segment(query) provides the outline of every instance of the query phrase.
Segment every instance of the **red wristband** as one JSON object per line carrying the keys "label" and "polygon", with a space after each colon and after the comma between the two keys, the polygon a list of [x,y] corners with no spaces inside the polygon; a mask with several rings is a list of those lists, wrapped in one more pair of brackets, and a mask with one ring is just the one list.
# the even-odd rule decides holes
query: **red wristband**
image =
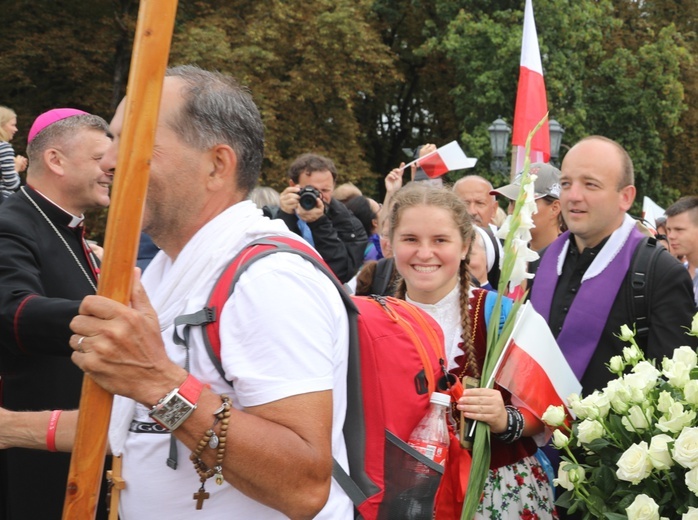
{"label": "red wristband", "polygon": [[180,386],[178,392],[184,398],[191,403],[195,405],[197,404],[203,389],[204,385],[200,381],[190,374],[188,374],[186,379]]}
{"label": "red wristband", "polygon": [[46,442],[47,450],[51,452],[56,452],[55,440],[58,420],[61,414],[62,410],[53,410],[50,417],[46,437]]}

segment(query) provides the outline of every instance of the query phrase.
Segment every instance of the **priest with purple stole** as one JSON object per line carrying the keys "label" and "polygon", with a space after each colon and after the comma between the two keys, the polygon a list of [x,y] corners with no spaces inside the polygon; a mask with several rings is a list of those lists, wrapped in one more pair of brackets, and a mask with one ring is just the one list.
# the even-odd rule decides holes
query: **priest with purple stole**
{"label": "priest with purple stole", "polygon": [[[630,287],[634,255],[640,248],[648,246],[634,219],[627,214],[636,196],[632,161],[623,147],[614,141],[600,136],[591,136],[582,140],[570,149],[562,163],[560,200],[564,219],[569,229],[547,248],[540,261],[530,298],[536,310],[546,319],[560,347],[582,385],[584,396],[602,388],[614,377],[605,366],[613,355],[622,355],[622,349],[628,345],[616,336],[624,323],[632,328],[637,320],[637,308],[631,301],[633,293]],[[645,298],[647,333],[637,335],[638,343],[647,358],[660,360],[681,345],[696,346],[696,338],[685,334],[686,327],[690,327],[694,310],[691,280],[679,262],[663,248],[650,265],[645,277]]]}

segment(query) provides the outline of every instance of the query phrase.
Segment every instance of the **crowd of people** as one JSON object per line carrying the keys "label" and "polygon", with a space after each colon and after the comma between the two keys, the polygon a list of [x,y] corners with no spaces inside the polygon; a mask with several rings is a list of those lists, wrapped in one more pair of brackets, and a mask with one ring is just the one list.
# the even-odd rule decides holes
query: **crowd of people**
{"label": "crowd of people", "polygon": [[[0,206],[0,361],[2,393],[0,419],[0,520],[59,517],[62,510],[69,457],[75,434],[82,372],[115,396],[109,435],[111,453],[122,457],[124,481],[118,513],[123,520],[151,517],[190,518],[195,504],[202,518],[221,518],[233,510],[238,518],[355,518],[352,501],[332,477],[333,463],[348,471],[344,438],[350,320],[333,283],[303,257],[281,252],[261,259],[242,274],[219,316],[223,377],[208,357],[202,334],[192,334],[186,350],[179,345],[176,317],[201,309],[219,273],[248,242],[271,235],[301,238],[314,247],[349,292],[397,296],[430,315],[443,331],[447,371],[455,377],[480,379],[488,331],[481,303],[498,287],[502,243],[497,236],[498,211],[516,199],[522,180],[495,188],[484,178],[468,174],[451,187],[438,185],[401,165],[385,177],[386,198],[380,204],[349,184],[336,186],[340,175],[331,159],[311,152],[297,157],[288,168],[288,186],[280,193],[259,184],[265,130],[250,93],[229,76],[183,65],[166,72],[143,222],[144,272],[135,277],[129,306],[96,295],[100,251],[84,239],[84,212],[108,205],[126,105],[121,102],[109,125],[101,118],[75,109],[53,109],[37,117],[29,133],[26,185],[20,187],[19,175],[27,164],[8,144],[17,128],[15,112],[0,106],[0,159],[3,202]],[[658,359],[697,339],[682,333],[691,323],[698,297],[698,197],[684,197],[666,210],[666,249],[628,213],[635,197],[633,162],[621,145],[602,136],[589,136],[572,146],[558,169],[548,164],[532,164],[536,210],[530,246],[541,258],[528,268],[537,275],[526,288],[534,307],[545,319],[586,394],[604,387],[610,376],[604,365],[624,347],[616,335],[621,325],[643,320],[637,339],[647,358]],[[492,460],[476,518],[559,518],[540,440],[544,424],[504,389],[468,388],[453,407],[453,419],[486,422],[492,434]],[[469,453],[452,447],[435,505],[435,519],[459,519],[464,497],[462,475]],[[636,259],[647,247],[657,252],[643,287],[644,309],[635,306]],[[40,473],[41,501],[29,484]],[[423,157],[437,148],[428,143],[417,152]],[[223,485],[207,484],[214,475]]]}

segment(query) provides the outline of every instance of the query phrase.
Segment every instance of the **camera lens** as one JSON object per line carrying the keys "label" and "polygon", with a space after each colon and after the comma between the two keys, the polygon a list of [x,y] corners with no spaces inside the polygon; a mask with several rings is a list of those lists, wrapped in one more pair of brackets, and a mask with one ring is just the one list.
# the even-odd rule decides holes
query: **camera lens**
{"label": "camera lens", "polygon": [[299,204],[305,211],[310,210],[316,207],[318,199],[320,195],[318,191],[314,187],[306,186],[300,191]]}

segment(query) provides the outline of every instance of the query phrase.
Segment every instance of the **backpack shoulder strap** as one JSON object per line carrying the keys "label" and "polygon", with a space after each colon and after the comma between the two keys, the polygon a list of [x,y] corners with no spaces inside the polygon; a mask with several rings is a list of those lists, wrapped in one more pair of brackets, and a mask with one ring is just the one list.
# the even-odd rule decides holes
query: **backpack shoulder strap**
{"label": "backpack shoulder strap", "polygon": [[394,269],[394,260],[391,258],[383,258],[377,262],[374,273],[371,289],[371,294],[387,296],[387,292]]}
{"label": "backpack shoulder strap", "polygon": [[[221,310],[233,292],[235,285],[243,273],[257,260],[277,252],[288,252],[296,254],[309,261],[332,281],[342,297],[344,303],[348,310],[356,309],[353,302],[331,270],[317,252],[304,242],[293,238],[278,236],[272,236],[256,240],[246,246],[231,260],[215,283],[204,308],[195,313],[178,316],[175,320],[175,343],[182,345],[188,344],[189,326],[203,326],[202,335],[207,352],[212,362],[221,376],[227,381],[221,362],[221,356],[220,327],[219,318]],[[178,325],[185,325],[184,333],[182,338],[178,337],[177,330]]]}
{"label": "backpack shoulder strap", "polygon": [[663,248],[657,242],[656,237],[644,237],[634,252],[631,267],[631,276],[629,285],[631,312],[635,322],[637,336],[640,338],[646,338],[649,334],[649,329],[651,321],[650,310],[648,303],[653,270],[657,257]]}

